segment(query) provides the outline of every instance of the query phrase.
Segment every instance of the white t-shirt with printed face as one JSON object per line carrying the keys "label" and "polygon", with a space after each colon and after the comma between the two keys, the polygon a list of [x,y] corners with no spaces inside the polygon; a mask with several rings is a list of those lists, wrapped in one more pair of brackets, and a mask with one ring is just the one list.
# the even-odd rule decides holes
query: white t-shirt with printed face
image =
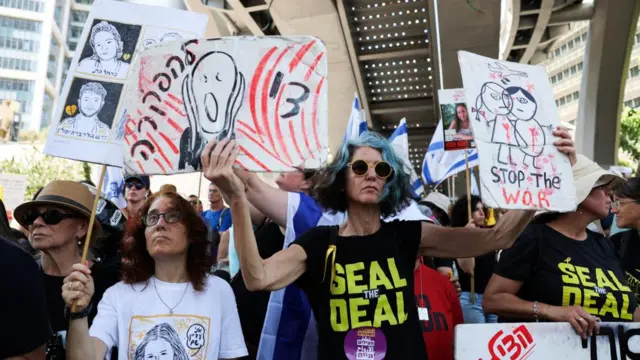
{"label": "white t-shirt with printed face", "polygon": [[[200,292],[195,291],[190,283],[168,283],[152,278],[147,282],[130,285],[120,282],[107,290],[98,306],[98,311],[90,330],[90,335],[101,340],[110,348],[118,346],[118,360],[206,360],[236,358],[248,355],[244,341],[237,310],[234,294],[229,284],[216,276],[209,276],[205,281],[205,289]],[[175,306],[171,315],[169,308]]]}

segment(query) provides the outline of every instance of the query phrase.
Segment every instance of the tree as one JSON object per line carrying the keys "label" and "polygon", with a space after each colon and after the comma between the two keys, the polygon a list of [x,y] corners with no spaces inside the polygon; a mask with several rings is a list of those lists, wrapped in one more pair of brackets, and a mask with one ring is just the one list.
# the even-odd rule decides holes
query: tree
{"label": "tree", "polygon": [[19,159],[13,158],[0,161],[0,173],[9,173],[27,176],[27,190],[25,196],[25,200],[30,200],[36,191],[51,181],[56,180],[67,180],[78,181],[84,178],[83,166],[82,162],[75,161],[54,157],[46,156],[38,149],[35,146],[32,153],[25,157]]}
{"label": "tree", "polygon": [[621,122],[621,130],[619,146],[624,152],[628,154],[635,163],[640,162],[640,113],[634,109],[627,108],[622,115]]}

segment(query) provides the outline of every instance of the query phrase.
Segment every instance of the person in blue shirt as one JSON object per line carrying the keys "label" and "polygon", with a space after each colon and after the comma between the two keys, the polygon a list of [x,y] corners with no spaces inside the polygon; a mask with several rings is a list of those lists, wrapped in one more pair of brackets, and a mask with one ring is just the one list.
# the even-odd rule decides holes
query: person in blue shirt
{"label": "person in blue shirt", "polygon": [[201,215],[209,229],[216,232],[220,233],[228,230],[232,223],[231,214],[230,210],[224,204],[221,194],[214,184],[209,185],[208,197],[210,204],[210,209],[201,213]]}

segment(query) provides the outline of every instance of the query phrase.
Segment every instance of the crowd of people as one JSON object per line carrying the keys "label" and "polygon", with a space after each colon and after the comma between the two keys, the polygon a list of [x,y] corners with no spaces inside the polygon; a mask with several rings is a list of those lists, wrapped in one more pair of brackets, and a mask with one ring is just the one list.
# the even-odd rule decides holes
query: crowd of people
{"label": "crowd of people", "polygon": [[[579,205],[573,213],[486,209],[480,197],[463,195],[452,204],[449,197],[433,191],[423,199],[413,199],[408,176],[387,139],[371,131],[344,143],[332,161],[323,168],[281,173],[274,188],[255,174],[232,167],[240,150],[232,139],[209,143],[202,152],[203,174],[210,181],[207,211],[196,195],[182,196],[171,184],[152,194],[149,176],[133,175],[125,177],[124,196],[128,205],[122,209],[105,199],[100,200],[90,239],[86,240],[96,191],[91,183],[57,180],[50,183],[13,211],[21,229],[10,228],[3,206],[0,211],[0,310],[5,324],[0,331],[0,359],[353,359],[362,338],[377,340],[367,351],[387,359],[454,359],[454,328],[460,324],[507,322],[568,322],[583,339],[599,331],[600,322],[640,322],[640,256],[640,178],[623,179],[576,152],[567,130],[557,128],[555,147],[571,161]],[[414,201],[424,216],[420,221],[402,212]],[[615,234],[602,226],[614,216],[619,229]],[[81,255],[85,240],[90,242],[90,258],[83,264]]]}

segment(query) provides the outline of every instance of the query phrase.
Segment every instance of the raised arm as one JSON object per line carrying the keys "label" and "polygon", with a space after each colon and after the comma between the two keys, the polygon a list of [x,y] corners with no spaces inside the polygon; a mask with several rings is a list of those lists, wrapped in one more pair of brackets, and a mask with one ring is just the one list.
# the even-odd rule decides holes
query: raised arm
{"label": "raised arm", "polygon": [[280,226],[285,227],[286,222],[288,199],[288,192],[282,190],[271,186],[266,183],[254,173],[238,169],[234,169],[234,173],[244,182],[246,193],[246,197],[251,205],[257,209],[262,214],[273,221]]}
{"label": "raised arm", "polygon": [[[264,290],[276,290],[287,286],[292,283],[306,271],[306,254],[302,247],[295,245],[280,251],[265,261],[260,257],[251,223],[248,200],[243,182],[234,172],[232,168],[239,151],[234,141],[224,140],[218,143],[210,142],[202,152],[202,160],[204,176],[218,187],[218,188],[228,199],[234,224],[234,240],[239,259],[244,281],[249,291]],[[282,209],[286,219],[286,202]],[[287,193],[282,191],[286,201]]]}
{"label": "raised arm", "polygon": [[466,227],[462,228],[447,228],[424,222],[422,224],[421,242],[419,251],[421,255],[451,258],[468,258],[483,255],[492,251],[508,248],[527,225],[534,217],[535,211],[527,211],[513,210],[502,216],[494,228],[488,229],[483,229]]}

